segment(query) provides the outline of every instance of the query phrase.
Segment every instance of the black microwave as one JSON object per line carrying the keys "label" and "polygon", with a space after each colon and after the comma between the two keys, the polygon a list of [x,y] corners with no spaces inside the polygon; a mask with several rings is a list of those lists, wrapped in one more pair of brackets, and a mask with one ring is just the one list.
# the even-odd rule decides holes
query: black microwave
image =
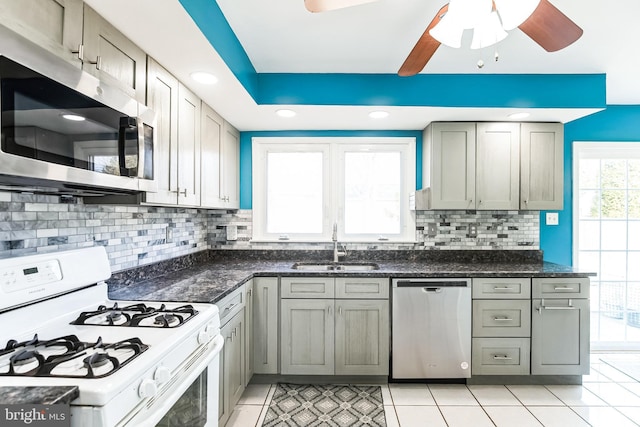
{"label": "black microwave", "polygon": [[[116,88],[106,86],[94,77],[46,52],[24,56],[21,61],[9,57],[0,49],[0,126],[1,130],[0,151],[0,184],[54,187],[73,193],[133,193],[143,191],[157,191],[154,176],[154,151],[155,115],[147,108]],[[32,58],[39,71],[25,64]]]}

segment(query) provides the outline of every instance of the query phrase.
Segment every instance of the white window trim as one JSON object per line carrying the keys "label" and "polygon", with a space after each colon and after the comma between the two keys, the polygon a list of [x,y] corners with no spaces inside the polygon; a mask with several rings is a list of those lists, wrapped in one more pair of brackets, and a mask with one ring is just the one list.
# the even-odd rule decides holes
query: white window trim
{"label": "white window trim", "polygon": [[[252,242],[331,242],[333,223],[338,222],[338,239],[342,242],[364,242],[415,243],[415,213],[409,208],[409,195],[415,191],[416,160],[416,142],[414,137],[253,137],[252,142],[252,187],[253,231]],[[403,228],[399,235],[363,235],[346,237],[344,233],[344,225],[341,220],[340,209],[344,209],[344,204],[340,182],[344,182],[342,162],[345,150],[354,148],[367,150],[400,151],[402,156],[403,187],[402,191],[406,196],[401,199],[401,223]],[[323,166],[324,176],[323,188],[325,200],[322,233],[317,235],[292,235],[282,239],[278,236],[266,232],[266,157],[268,152],[281,151],[292,152],[310,150],[321,151],[328,156]],[[332,165],[339,169],[335,172],[331,170]]]}

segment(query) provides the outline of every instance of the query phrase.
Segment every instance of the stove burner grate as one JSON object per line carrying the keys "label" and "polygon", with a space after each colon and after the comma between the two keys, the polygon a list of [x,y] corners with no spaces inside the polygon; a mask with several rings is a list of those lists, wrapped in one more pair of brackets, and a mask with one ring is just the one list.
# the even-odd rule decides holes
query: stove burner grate
{"label": "stove burner grate", "polygon": [[[192,305],[183,305],[169,310],[164,303],[157,307],[149,306],[143,303],[139,303],[123,307],[119,307],[117,302],[110,307],[103,305],[98,306],[96,310],[83,312],[70,324],[81,325],[106,326],[171,328],[180,326],[199,313],[194,309]],[[153,318],[153,322],[146,322],[145,319]]]}

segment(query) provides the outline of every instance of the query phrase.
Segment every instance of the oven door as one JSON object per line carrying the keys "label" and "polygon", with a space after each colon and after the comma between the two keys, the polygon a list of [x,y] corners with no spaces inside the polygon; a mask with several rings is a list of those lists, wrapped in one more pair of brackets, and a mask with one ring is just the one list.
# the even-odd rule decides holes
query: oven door
{"label": "oven door", "polygon": [[218,334],[213,341],[213,349],[207,357],[189,368],[183,375],[173,378],[159,390],[157,395],[141,409],[131,417],[117,424],[118,427],[185,427],[218,427],[219,355],[224,343],[222,336]]}

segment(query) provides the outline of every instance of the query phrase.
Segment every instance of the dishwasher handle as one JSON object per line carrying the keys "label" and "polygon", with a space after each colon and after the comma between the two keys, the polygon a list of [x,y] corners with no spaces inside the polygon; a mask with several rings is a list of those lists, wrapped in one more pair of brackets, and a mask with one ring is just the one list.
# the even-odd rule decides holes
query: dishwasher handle
{"label": "dishwasher handle", "polygon": [[426,289],[436,288],[457,287],[469,287],[469,282],[465,280],[453,281],[424,280],[397,280],[395,284],[398,288],[408,287],[409,288],[420,287]]}
{"label": "dishwasher handle", "polygon": [[422,290],[423,292],[428,293],[440,293],[442,292],[442,288],[440,287],[423,287]]}

